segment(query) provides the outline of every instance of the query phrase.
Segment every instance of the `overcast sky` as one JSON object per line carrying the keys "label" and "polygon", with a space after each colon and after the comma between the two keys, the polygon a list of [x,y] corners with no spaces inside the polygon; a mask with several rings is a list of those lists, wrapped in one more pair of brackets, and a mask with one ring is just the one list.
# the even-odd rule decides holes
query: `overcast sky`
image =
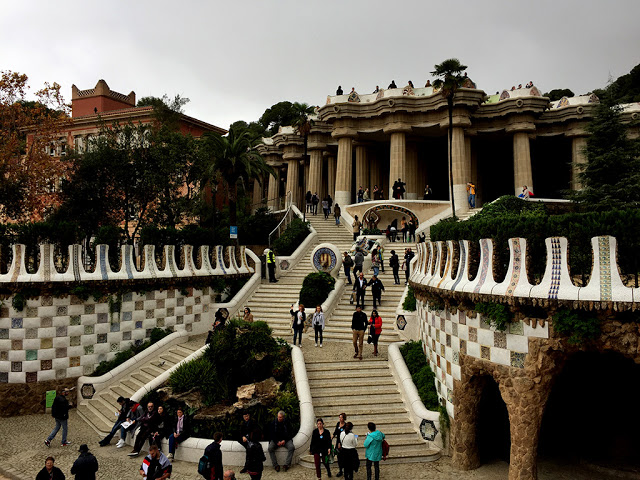
{"label": "overcast sky", "polygon": [[346,92],[353,86],[360,93],[371,93],[377,84],[385,88],[393,78],[400,88],[410,80],[417,86],[423,86],[435,64],[455,56],[468,66],[468,75],[488,94],[533,80],[543,93],[555,88],[569,88],[579,95],[604,86],[608,80],[627,73],[640,62],[640,0],[589,1],[559,0],[423,1],[334,0],[144,1],[137,0],[81,1],[0,1],[0,69],[28,74],[33,91],[47,81],[61,83],[66,100],[70,101],[72,83],[81,89],[93,88],[99,79],[104,79],[112,90],[126,94],[133,90],[138,97],[180,94],[192,99],[185,109],[187,114],[225,128],[235,120],[255,121],[270,105],[287,99],[321,106],[340,84]]}

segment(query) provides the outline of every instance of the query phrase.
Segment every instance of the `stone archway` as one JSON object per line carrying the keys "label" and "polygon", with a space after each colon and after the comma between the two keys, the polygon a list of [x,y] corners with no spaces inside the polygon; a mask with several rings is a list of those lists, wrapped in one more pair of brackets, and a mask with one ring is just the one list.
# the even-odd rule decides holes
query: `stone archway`
{"label": "stone archway", "polygon": [[478,406],[478,418],[476,426],[476,440],[478,447],[479,462],[485,464],[497,460],[509,462],[511,438],[509,416],[506,404],[503,400],[498,385],[492,377],[486,377]]}
{"label": "stone archway", "polygon": [[402,216],[407,217],[407,221],[412,220],[417,229],[419,222],[417,215],[409,209],[395,204],[388,204],[384,203],[382,204],[374,205],[363,213],[363,223],[368,228],[379,228],[378,225],[383,220],[382,230],[387,227],[384,223],[384,218],[381,212],[396,212]]}

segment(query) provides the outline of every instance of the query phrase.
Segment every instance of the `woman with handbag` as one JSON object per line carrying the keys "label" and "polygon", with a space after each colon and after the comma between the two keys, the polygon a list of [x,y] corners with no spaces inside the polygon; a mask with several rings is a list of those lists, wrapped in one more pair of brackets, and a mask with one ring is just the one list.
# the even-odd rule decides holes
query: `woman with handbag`
{"label": "woman with handbag", "polygon": [[353,425],[351,422],[347,422],[344,430],[340,435],[341,451],[344,474],[344,480],[353,480],[354,471],[359,470],[359,461],[358,454],[356,449],[357,445],[357,437],[352,433]]}
{"label": "woman with handbag", "polygon": [[[341,448],[340,437],[341,433],[343,432],[346,426],[346,420],[347,416],[346,413],[339,413],[339,420],[336,425],[332,438],[336,438],[335,450],[339,453]],[[337,473],[337,477],[341,477],[343,474],[342,456],[338,453],[338,460],[339,472]]]}
{"label": "woman with handbag", "polygon": [[369,320],[369,335],[371,338],[371,342],[374,346],[374,356],[378,356],[378,343],[379,337],[381,333],[382,327],[382,320],[377,311],[378,310],[373,310],[371,316]]}
{"label": "woman with handbag", "polygon": [[321,305],[317,305],[316,310],[313,315],[312,322],[315,334],[315,346],[318,347],[318,336],[320,339],[319,347],[323,347],[323,332],[325,325],[325,321],[324,316]]}
{"label": "woman with handbag", "polygon": [[328,431],[324,427],[323,418],[318,418],[316,423],[317,427],[312,433],[309,453],[314,456],[314,461],[317,479],[321,479],[321,472],[320,463],[323,463],[327,471],[328,478],[331,476],[330,466],[328,462],[331,452],[332,445],[331,444],[331,439]]}

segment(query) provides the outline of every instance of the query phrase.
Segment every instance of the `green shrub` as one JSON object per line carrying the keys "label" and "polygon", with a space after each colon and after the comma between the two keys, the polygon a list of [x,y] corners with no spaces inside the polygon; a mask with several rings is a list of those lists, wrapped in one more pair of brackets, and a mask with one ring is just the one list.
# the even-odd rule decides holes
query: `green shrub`
{"label": "green shrub", "polygon": [[381,235],[383,234],[381,230],[377,228],[370,229],[368,228],[364,228],[362,232],[363,235]]}
{"label": "green shrub", "polygon": [[403,309],[409,311],[416,311],[416,299],[415,297],[413,287],[409,286],[407,295],[404,299],[403,304]]}
{"label": "green shrub", "polygon": [[272,247],[277,253],[278,255],[285,256],[291,255],[304,240],[310,232],[309,224],[298,218],[294,218],[287,228],[278,239],[273,242]]}
{"label": "green shrub", "polygon": [[404,359],[413,381],[418,391],[421,400],[429,410],[439,410],[439,404],[435,381],[435,376],[427,362],[425,354],[422,347],[422,342],[411,341],[400,347],[400,351]]}
{"label": "green shrub", "polygon": [[594,339],[600,334],[600,320],[594,313],[581,310],[561,309],[552,317],[554,330],[558,333],[564,336],[568,336],[568,342],[571,344],[581,344],[586,341]]}
{"label": "green shrub", "polygon": [[197,388],[201,390],[206,404],[213,404],[223,399],[224,385],[221,385],[215,366],[205,355],[187,363],[181,365],[175,370],[171,374],[168,382],[174,393],[182,393]]}
{"label": "green shrub", "polygon": [[513,318],[513,314],[508,306],[500,303],[489,302],[487,303],[477,303],[475,307],[475,311],[483,314],[490,320],[490,324],[500,331],[505,331],[509,324]]}
{"label": "green shrub", "polygon": [[324,272],[315,272],[307,275],[303,282],[299,298],[299,303],[304,304],[307,310],[311,315],[317,305],[321,305],[327,298],[329,294],[334,288],[336,280],[330,275]]}

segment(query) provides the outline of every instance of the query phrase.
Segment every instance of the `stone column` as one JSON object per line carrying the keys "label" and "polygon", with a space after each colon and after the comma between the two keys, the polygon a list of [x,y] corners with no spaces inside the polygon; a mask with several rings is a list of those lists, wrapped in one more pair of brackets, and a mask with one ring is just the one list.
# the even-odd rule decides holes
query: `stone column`
{"label": "stone column", "polygon": [[271,210],[275,210],[277,205],[278,199],[278,186],[279,178],[278,180],[279,172],[279,168],[275,168],[276,174],[275,176],[271,175],[268,176],[268,193],[267,197],[268,201],[268,206]]}
{"label": "stone column", "polygon": [[369,184],[369,166],[366,146],[362,145],[356,145],[356,188],[362,187],[364,191],[367,188],[370,188],[370,194],[372,188]]}
{"label": "stone column", "polygon": [[420,186],[418,179],[418,153],[417,146],[414,142],[407,145],[406,152],[406,166],[405,170],[406,180],[406,187],[405,199],[414,200],[421,198],[421,195],[424,185]]}
{"label": "stone column", "polygon": [[287,162],[287,174],[286,187],[285,191],[288,196],[288,192],[292,192],[292,200],[301,210],[305,208],[305,206],[299,202],[298,194],[299,190],[299,159],[295,158],[296,159],[289,159]]}
{"label": "stone column", "polygon": [[392,132],[390,142],[390,163],[388,193],[388,198],[392,199],[393,187],[394,182],[400,178],[403,182],[407,182],[406,175],[406,136],[404,132]]}
{"label": "stone column", "polygon": [[572,190],[580,190],[582,186],[579,176],[579,174],[582,170],[579,166],[587,162],[585,151],[587,143],[587,137],[574,137],[572,140],[572,155],[571,178],[571,186]]}
{"label": "stone column", "polygon": [[327,160],[328,172],[328,194],[335,200],[336,175],[336,158],[333,156],[329,156]]}
{"label": "stone column", "polygon": [[253,186],[252,204],[252,210],[254,211],[258,208],[262,206],[261,203],[263,199],[263,194],[264,188],[263,190],[262,176],[259,178],[255,178]]}
{"label": "stone column", "polygon": [[453,191],[456,211],[468,211],[468,195],[466,189],[466,185],[470,180],[470,163],[466,154],[464,130],[459,127],[454,127],[452,134],[452,161],[453,183]]}
{"label": "stone column", "polygon": [[314,191],[310,186],[309,180],[310,178],[310,161],[305,159],[302,163],[300,164],[304,166],[304,185],[302,194],[303,198],[309,189],[313,195]]}
{"label": "stone column", "polygon": [[516,196],[521,193],[524,185],[526,185],[530,191],[535,193],[533,185],[529,136],[527,132],[516,132],[513,139],[514,159],[514,192]]}
{"label": "stone column", "polygon": [[352,182],[352,139],[349,137],[340,137],[338,140],[338,151],[336,177],[334,202],[338,203],[341,207],[353,203],[351,186]]}
{"label": "stone column", "polygon": [[310,159],[308,175],[308,188],[312,193],[318,193],[318,194],[322,200],[322,169],[323,159],[321,150],[311,150],[310,155]]}

